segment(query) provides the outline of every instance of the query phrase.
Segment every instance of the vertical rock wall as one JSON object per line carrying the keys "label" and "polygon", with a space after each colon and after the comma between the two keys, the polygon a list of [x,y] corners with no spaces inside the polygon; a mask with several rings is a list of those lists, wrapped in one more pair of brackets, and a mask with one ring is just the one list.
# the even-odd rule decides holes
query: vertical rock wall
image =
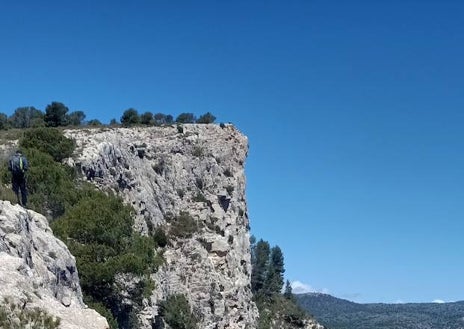
{"label": "vertical rock wall", "polygon": [[68,130],[65,134],[76,141],[77,148],[71,164],[79,168],[86,178],[102,189],[114,191],[135,208],[135,230],[148,235],[157,226],[173,226],[172,219],[184,211],[194,218],[197,228],[191,236],[171,238],[164,254],[165,264],[153,277],[157,286],[139,316],[146,329],[151,328],[158,314],[158,303],[171,294],[186,294],[194,313],[201,318],[200,328],[255,328],[258,312],[252,300],[250,281],[251,271],[249,233],[245,187],[244,163],[248,150],[248,139],[232,126],[204,125],[185,124],[180,127],[112,128]]}

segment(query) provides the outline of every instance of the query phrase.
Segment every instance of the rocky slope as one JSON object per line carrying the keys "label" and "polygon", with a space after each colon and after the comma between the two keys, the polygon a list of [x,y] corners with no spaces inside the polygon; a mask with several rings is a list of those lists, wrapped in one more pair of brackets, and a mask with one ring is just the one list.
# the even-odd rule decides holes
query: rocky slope
{"label": "rocky slope", "polygon": [[186,124],[178,127],[122,128],[104,128],[97,130],[68,130],[64,134],[76,141],[77,149],[70,163],[80,169],[84,176],[103,190],[113,190],[136,209],[134,229],[147,235],[158,225],[172,226],[172,219],[184,212],[193,217],[197,225],[192,235],[173,239],[164,254],[165,264],[153,277],[156,287],[138,317],[144,328],[150,328],[160,321],[158,305],[160,301],[173,294],[182,294],[186,296],[195,314],[200,316],[200,328],[255,328],[258,315],[257,309],[252,300],[250,281],[251,270],[250,257],[249,228],[245,195],[244,163],[248,150],[247,138],[232,126],[204,125],[192,125]]}
{"label": "rocky slope", "polygon": [[3,311],[7,311],[8,322],[19,324],[19,313],[34,312],[35,308],[45,312],[51,317],[60,319],[59,329],[108,329],[108,322],[96,312],[86,307],[83,302],[75,260],[63,242],[55,238],[45,217],[30,210],[26,210],[18,205],[13,205],[7,201],[0,201],[0,305]]}

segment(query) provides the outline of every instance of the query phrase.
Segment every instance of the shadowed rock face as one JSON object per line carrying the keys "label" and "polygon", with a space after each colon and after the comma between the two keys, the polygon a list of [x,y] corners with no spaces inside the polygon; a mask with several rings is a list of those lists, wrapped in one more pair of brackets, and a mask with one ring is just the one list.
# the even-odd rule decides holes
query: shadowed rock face
{"label": "shadowed rock face", "polygon": [[255,328],[258,314],[252,299],[250,280],[251,271],[249,235],[249,225],[245,195],[244,163],[248,152],[248,139],[232,126],[185,124],[181,132],[175,127],[125,128],[104,128],[97,130],[67,130],[65,134],[76,141],[77,149],[70,163],[80,169],[84,177],[104,190],[112,190],[123,198],[125,202],[133,206],[136,212],[134,229],[148,235],[156,226],[173,227],[176,216],[186,211],[194,220],[196,229],[188,236],[171,237],[164,255],[166,262],[158,272],[153,274],[156,287],[139,316],[144,328],[151,328],[158,314],[157,304],[171,294],[185,294],[193,310],[201,319],[200,328]]}
{"label": "shadowed rock face", "polygon": [[26,210],[18,205],[13,205],[7,201],[0,201],[0,305],[6,305],[5,298],[12,303],[31,310],[37,308],[45,311],[50,315],[61,319],[60,329],[107,329],[108,325],[106,320],[93,310],[86,308],[82,300],[82,295],[75,260],[63,242],[54,237],[45,217],[30,210]]}

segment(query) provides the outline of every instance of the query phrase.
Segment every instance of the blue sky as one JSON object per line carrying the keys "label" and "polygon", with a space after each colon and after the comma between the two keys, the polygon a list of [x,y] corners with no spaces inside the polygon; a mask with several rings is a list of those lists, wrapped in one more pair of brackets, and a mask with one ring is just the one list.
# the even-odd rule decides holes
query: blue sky
{"label": "blue sky", "polygon": [[232,122],[249,137],[250,151],[246,165],[248,202],[252,233],[283,249],[286,265],[286,277],[301,287],[360,302],[427,302],[435,300],[451,301],[464,300],[464,222],[464,92],[464,42],[464,2],[455,0],[349,1],[312,0],[302,1],[34,1],[3,1],[0,6],[0,112],[11,114],[18,107],[31,105],[43,110],[51,101],[61,101],[72,110],[83,110],[89,119],[96,118],[104,122],[120,117],[126,108],[176,115],[190,111],[198,115],[211,111],[221,122]]}

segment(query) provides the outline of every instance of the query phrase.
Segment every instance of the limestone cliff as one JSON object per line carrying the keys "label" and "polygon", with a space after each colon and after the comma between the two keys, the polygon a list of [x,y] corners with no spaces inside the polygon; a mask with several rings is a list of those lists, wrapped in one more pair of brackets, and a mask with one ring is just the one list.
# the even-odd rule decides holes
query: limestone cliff
{"label": "limestone cliff", "polygon": [[101,190],[112,190],[133,206],[136,212],[134,229],[145,234],[150,234],[153,228],[162,225],[168,227],[172,225],[172,219],[184,212],[193,217],[198,226],[191,236],[172,239],[164,254],[166,262],[153,276],[156,287],[139,314],[139,319],[146,329],[159,326],[158,305],[160,301],[173,294],[184,294],[195,312],[200,318],[200,328],[255,328],[258,315],[257,309],[252,300],[250,282],[251,268],[250,257],[249,226],[245,193],[244,163],[248,150],[247,138],[231,125],[194,125],[186,124],[178,127],[120,128],[104,128],[97,130],[67,130],[65,134],[76,141],[77,149],[70,163],[78,168],[88,180],[93,181]]}
{"label": "limestone cliff", "polygon": [[52,317],[61,319],[59,329],[108,329],[108,322],[96,312],[86,307],[83,302],[75,260],[63,242],[54,237],[45,217],[30,210],[26,210],[18,205],[13,205],[8,201],[0,201],[0,305],[7,314],[8,321],[20,326],[19,313],[25,314],[38,309],[45,312]]}

